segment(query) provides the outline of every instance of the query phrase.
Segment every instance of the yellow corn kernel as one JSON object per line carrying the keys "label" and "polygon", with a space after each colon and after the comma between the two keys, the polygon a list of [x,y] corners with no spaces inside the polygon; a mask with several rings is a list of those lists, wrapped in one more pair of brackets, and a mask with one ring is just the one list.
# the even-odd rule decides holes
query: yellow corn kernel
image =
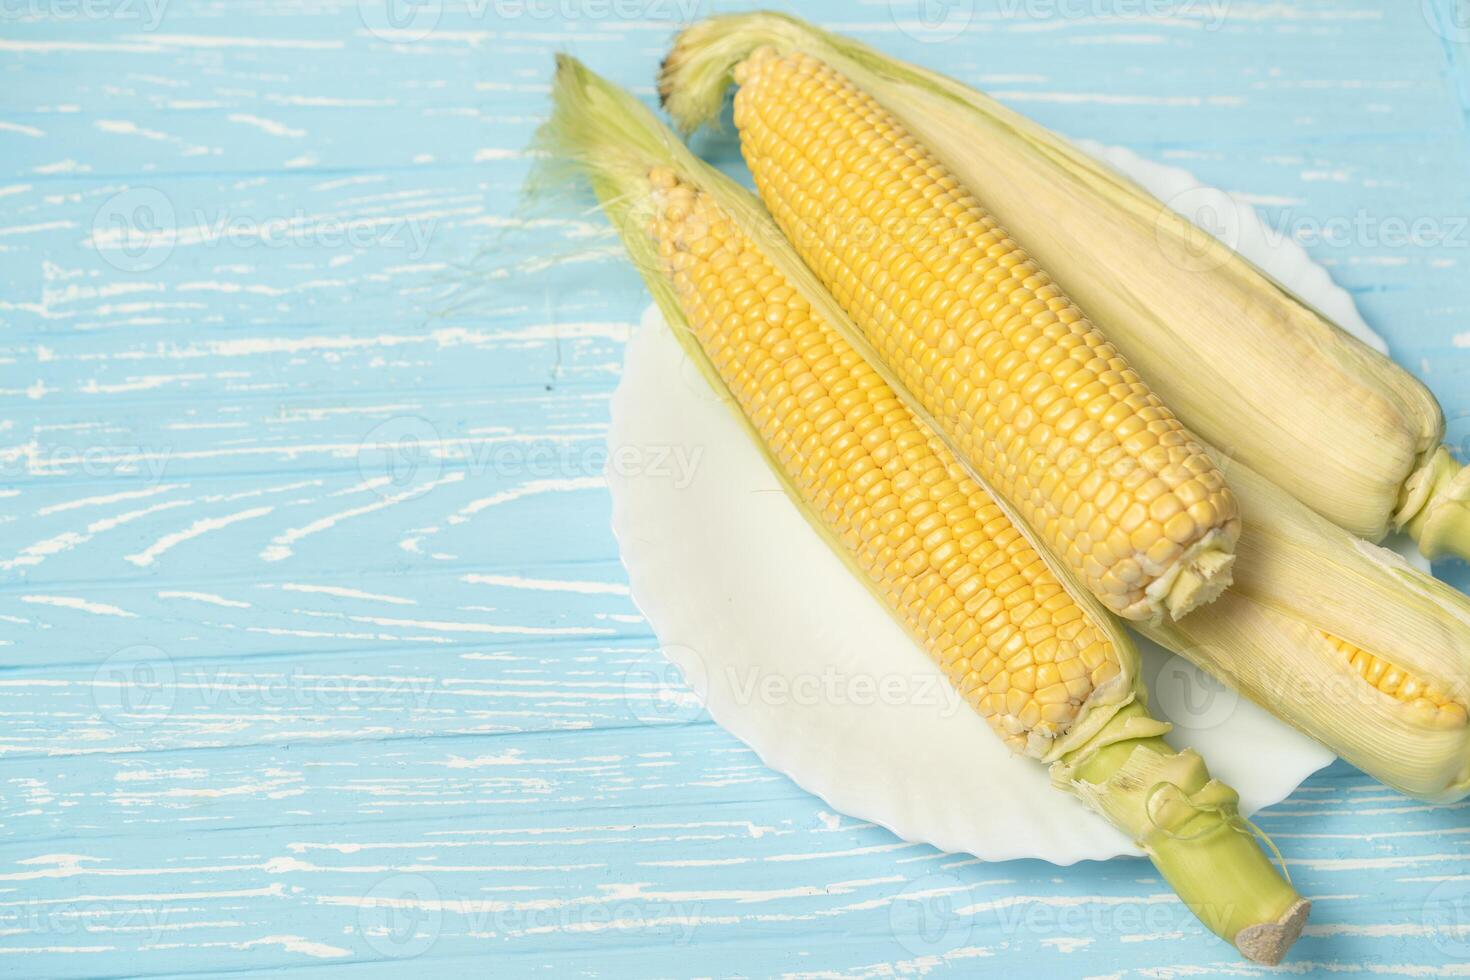
{"label": "yellow corn kernel", "polygon": [[1470,720],[1465,702],[1455,698],[1432,681],[1424,680],[1333,635],[1323,632],[1322,636],[1346,659],[1357,674],[1376,690],[1400,703],[1410,706],[1420,712],[1435,727],[1448,730],[1465,727]]}

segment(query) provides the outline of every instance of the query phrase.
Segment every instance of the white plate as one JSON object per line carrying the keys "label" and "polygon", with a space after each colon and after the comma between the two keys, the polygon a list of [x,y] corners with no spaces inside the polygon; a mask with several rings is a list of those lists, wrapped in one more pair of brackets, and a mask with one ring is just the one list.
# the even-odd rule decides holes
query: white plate
{"label": "white plate", "polygon": [[[805,522],[739,423],[689,362],[654,307],[627,347],[623,378],[612,400],[607,477],[613,501],[613,523],[635,600],[660,640],[664,654],[629,672],[628,695],[652,717],[690,719],[707,714],[754,749],[764,762],[843,813],[884,826],[900,837],[992,861],[1032,857],[1060,864],[1139,853],[1132,843],[1071,797],[1051,787],[1044,766],[1009,754],[982,719],[952,692],[945,678]],[[1286,797],[1305,777],[1332,761],[1331,753],[1217,684],[1181,659],[1141,641],[1153,711],[1177,725],[1170,742],[1197,747],[1215,774],[1239,790],[1247,814]],[[1248,205],[1199,185],[1188,173],[1144,160],[1125,150],[1086,144],[1085,148],[1166,200],[1184,200],[1224,215],[1232,245],[1339,322],[1375,340],[1348,297],[1294,242],[1273,238]]]}

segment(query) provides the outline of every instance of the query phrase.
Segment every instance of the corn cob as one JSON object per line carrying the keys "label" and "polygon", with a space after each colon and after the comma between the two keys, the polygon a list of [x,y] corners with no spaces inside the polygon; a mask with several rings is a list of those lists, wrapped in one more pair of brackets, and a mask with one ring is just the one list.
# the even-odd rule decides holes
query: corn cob
{"label": "corn cob", "polygon": [[1212,778],[1195,752],[1176,752],[1160,737],[1169,727],[1148,716],[1135,650],[1122,630],[1060,564],[1036,547],[1030,529],[966,470],[946,444],[915,415],[852,343],[858,335],[746,192],[695,158],[637,101],[566,57],[558,60],[553,116],[540,135],[543,148],[587,176],[671,326],[716,391],[727,397],[803,514],[1015,751],[1050,764],[1054,783],[1074,793],[1136,841],[1205,924],[1257,961],[1277,962],[1298,934],[1310,906],[1281,879],[1239,818],[1235,792]]}
{"label": "corn cob", "polygon": [[1178,618],[1228,585],[1231,552],[1240,527],[1235,501],[1213,461],[1084,316],[941,165],[870,98],[820,61],[798,53],[782,56],[765,47],[738,65],[735,114],[744,154],[765,203],[812,270],[865,332],[870,343],[932,414],[942,419],[959,447],[1111,610],[1129,619]]}
{"label": "corn cob", "polygon": [[692,129],[717,111],[732,67],[760,45],[812,54],[858,84],[921,141],[1054,278],[1187,425],[1339,525],[1374,542],[1396,528],[1412,534],[1425,556],[1470,556],[1470,475],[1443,446],[1445,418],[1430,392],[1405,370],[1332,323],[1222,243],[1206,236],[1147,192],[1079,151],[1067,141],[965,85],[782,15],[762,13],[712,18],[687,30],[669,58],[665,74],[666,105],[682,128]]}
{"label": "corn cob", "polygon": [[[1470,665],[1470,600],[1328,522],[1258,474],[1211,451],[1219,468],[1227,467],[1249,533],[1237,544],[1234,584],[1220,600],[1180,621],[1137,623],[1143,633],[1230,681],[1251,697],[1382,781],[1424,799],[1455,799],[1470,792],[1470,729],[1456,721],[1463,716]],[[920,194],[953,201],[958,187],[944,185],[920,147],[886,112],[816,57],[789,49],[794,42],[761,30],[709,34],[701,24],[682,35],[664,69],[660,89],[669,105],[689,102],[683,84],[706,84],[705,104],[718,106],[720,86],[743,82],[734,111],[747,158],[773,213],[818,273],[856,314],[870,311],[872,292],[891,289],[882,276],[885,240],[874,236],[842,238],[821,227],[822,213],[831,212],[840,229],[852,211],[877,197],[908,209]],[[962,458],[979,463],[948,405],[935,406],[935,359],[908,366],[904,348],[873,344],[878,369],[922,419],[931,421]],[[951,225],[936,220],[927,226],[935,249],[953,248],[957,236]],[[744,100],[750,86],[771,86],[769,108]],[[1429,691],[1444,701],[1443,711],[1426,711]],[[925,316],[922,306],[909,305],[903,315],[912,321]],[[900,145],[902,153],[884,153],[883,142]],[[804,137],[794,131],[804,124],[813,131]],[[853,277],[852,269],[880,270]]]}
{"label": "corn cob", "polygon": [[708,196],[679,181],[667,167],[649,174],[656,205],[650,231],[684,313],[705,355],[799,492],[852,555],[858,567],[974,706],[1016,752],[1044,754],[1046,745],[1075,724],[1087,699],[1122,674],[1118,655],[1104,634],[1088,620],[1016,529],[936,438],[927,433],[868,364],[813,313],[810,307]]}

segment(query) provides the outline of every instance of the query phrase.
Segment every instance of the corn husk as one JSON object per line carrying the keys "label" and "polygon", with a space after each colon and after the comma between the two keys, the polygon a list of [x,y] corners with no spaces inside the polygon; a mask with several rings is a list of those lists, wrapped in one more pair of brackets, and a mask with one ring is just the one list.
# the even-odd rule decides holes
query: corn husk
{"label": "corn husk", "polygon": [[1239,544],[1235,582],[1216,602],[1177,623],[1137,625],[1141,633],[1197,664],[1383,783],[1422,800],[1453,801],[1470,794],[1470,726],[1443,728],[1429,715],[1366,684],[1323,634],[1335,635],[1404,670],[1432,680],[1462,704],[1470,697],[1470,600],[1456,590],[1407,564],[1397,553],[1347,534],[1253,471],[1236,464],[1227,472],[1240,500],[1247,528]]}
{"label": "corn husk", "polygon": [[1062,138],[961,83],[781,14],[761,13],[712,18],[685,30],[666,63],[661,89],[670,113],[688,131],[718,114],[732,66],[758,45],[806,52],[830,63],[864,88],[935,152],[1098,326],[1168,405],[1198,433],[1346,529],[1377,542],[1392,528],[1407,528],[1428,557],[1451,553],[1470,558],[1470,472],[1459,467],[1443,446],[1444,415],[1426,387],[1391,360],[1354,338],[1222,243],[1202,232],[1131,181],[1084,154]]}

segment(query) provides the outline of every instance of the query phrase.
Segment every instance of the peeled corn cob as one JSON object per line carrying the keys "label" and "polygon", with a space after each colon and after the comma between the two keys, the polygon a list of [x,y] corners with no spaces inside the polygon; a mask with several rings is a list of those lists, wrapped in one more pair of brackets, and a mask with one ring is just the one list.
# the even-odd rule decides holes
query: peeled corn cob
{"label": "peeled corn cob", "polygon": [[1015,751],[1040,755],[1076,722],[1088,698],[1122,675],[1121,661],[1113,644],[1070,598],[1039,556],[938,439],[926,431],[861,356],[844,343],[714,202],[662,166],[649,173],[656,209],[649,229],[689,324],[707,358],[800,493],[957,687]]}
{"label": "peeled corn cob", "polygon": [[666,64],[665,104],[682,128],[692,129],[717,112],[733,66],[762,44],[813,55],[854,81],[921,141],[1054,278],[1192,431],[1221,447],[1347,530],[1376,542],[1393,528],[1410,532],[1425,555],[1470,557],[1470,469],[1460,467],[1444,445],[1444,416],[1430,392],[1407,371],[1343,331],[1223,244],[1205,235],[1150,194],[1076,149],[1070,143],[972,88],[784,15],[761,13],[708,19],[685,31]]}
{"label": "peeled corn cob", "polygon": [[1240,524],[1234,499],[1213,461],[1067,297],[939,163],[870,98],[817,59],[763,48],[737,66],[736,120],[745,156],[764,201],[806,262],[930,413],[941,419],[959,447],[1111,610],[1129,619],[1178,618],[1224,589]]}
{"label": "peeled corn cob", "polygon": [[858,335],[745,191],[697,160],[634,99],[564,57],[558,60],[554,114],[541,135],[543,147],[587,176],[673,329],[715,389],[726,394],[808,520],[901,622],[1014,750],[1051,764],[1053,779],[1136,840],[1200,919],[1254,960],[1276,963],[1298,935],[1310,906],[1279,877],[1238,816],[1234,791],[1212,779],[1195,752],[1176,752],[1160,738],[1169,727],[1148,716],[1134,648],[1123,631],[1062,567],[1034,545],[1030,530],[963,467],[944,442],[921,422],[850,341]]}
{"label": "peeled corn cob", "polygon": [[[1470,600],[1407,566],[1396,555],[1367,544],[1331,524],[1258,474],[1210,450],[1230,478],[1249,532],[1237,544],[1234,584],[1218,601],[1178,622],[1140,622],[1140,631],[1233,683],[1251,697],[1382,781],[1424,799],[1456,799],[1470,792],[1470,729],[1462,723],[1470,668]],[[872,294],[893,292],[882,277],[888,239],[845,235],[852,209],[860,207],[884,220],[882,201],[910,211],[917,196],[954,202],[959,187],[922,177],[936,172],[922,148],[857,87],[811,55],[790,50],[797,41],[762,30],[708,32],[702,24],[682,34],[664,68],[660,88],[668,104],[690,106],[684,84],[705,85],[703,106],[719,105],[719,86],[743,82],[734,110],[748,161],[775,215],[817,272],[853,312],[873,314]],[[877,366],[899,394],[967,459],[979,467],[986,445],[968,440],[951,403],[935,403],[952,379],[933,354],[910,355],[908,346],[873,343]],[[912,251],[955,249],[960,236],[949,223],[931,219],[924,228],[904,228]],[[751,85],[768,87],[769,108],[744,100]],[[923,305],[907,302],[902,319],[928,324]],[[895,278],[911,281],[907,265],[889,265]],[[840,231],[834,235],[820,223],[829,211]],[[992,242],[996,253],[1009,252],[1010,243]],[[991,269],[975,257],[965,267]],[[934,315],[955,317],[954,304]],[[853,269],[878,269],[853,277]]]}

